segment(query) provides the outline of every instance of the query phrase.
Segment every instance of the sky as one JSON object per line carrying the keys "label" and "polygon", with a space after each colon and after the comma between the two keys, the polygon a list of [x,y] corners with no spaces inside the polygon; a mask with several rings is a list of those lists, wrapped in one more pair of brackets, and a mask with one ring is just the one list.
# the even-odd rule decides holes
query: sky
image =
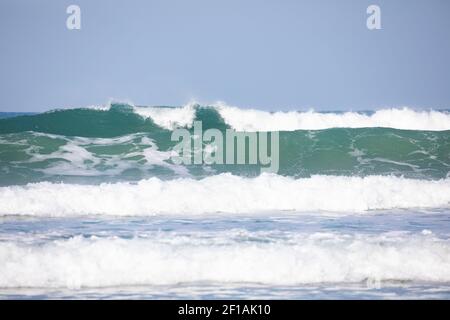
{"label": "sky", "polygon": [[[56,108],[101,105],[112,99],[142,105],[179,106],[194,100],[205,104],[220,101],[244,108],[250,107],[266,110],[365,110],[403,106],[439,109],[450,108],[450,0],[217,0],[94,0],[0,0],[0,111],[42,111]],[[81,30],[69,30],[66,26],[67,6],[77,4],[81,10]],[[367,6],[377,4],[381,10],[381,30],[369,30],[366,25]]]}

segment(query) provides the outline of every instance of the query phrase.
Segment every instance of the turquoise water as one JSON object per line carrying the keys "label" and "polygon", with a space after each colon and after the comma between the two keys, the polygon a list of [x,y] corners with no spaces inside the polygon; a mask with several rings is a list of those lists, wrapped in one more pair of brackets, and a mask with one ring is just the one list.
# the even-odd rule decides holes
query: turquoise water
{"label": "turquoise water", "polygon": [[[405,109],[355,113],[272,113],[221,106],[188,106],[176,108],[151,108],[114,104],[108,107],[62,110],[39,114],[0,114],[0,299],[93,298],[142,298],[153,299],[170,298],[347,299],[450,298],[450,116],[448,111],[416,111]],[[280,171],[276,174],[260,174],[261,165],[180,165],[172,162],[170,156],[175,143],[170,137],[175,128],[184,127],[193,132],[191,123],[200,119],[205,129],[259,131],[280,130]]]}
{"label": "turquoise water", "polygon": [[[171,139],[172,130],[158,126],[151,118],[141,116],[125,105],[113,105],[109,110],[78,109],[55,111],[47,113],[0,119],[0,185],[15,185],[41,181],[89,183],[135,181],[156,176],[165,179],[172,179],[181,175],[178,167],[168,165],[167,155],[178,142]],[[422,179],[441,179],[447,177],[450,166],[450,131],[404,130],[374,127],[370,128],[332,128],[320,130],[305,130],[281,131],[279,141],[279,175],[297,177],[309,177],[313,175],[339,175],[350,176],[391,175]],[[227,172],[243,176],[258,176],[261,165],[191,165],[184,168],[189,175],[200,178]],[[204,130],[214,127],[223,131],[230,127],[213,107],[196,107],[195,120],[202,121]],[[156,163],[145,156],[149,152],[166,160],[162,163]]]}

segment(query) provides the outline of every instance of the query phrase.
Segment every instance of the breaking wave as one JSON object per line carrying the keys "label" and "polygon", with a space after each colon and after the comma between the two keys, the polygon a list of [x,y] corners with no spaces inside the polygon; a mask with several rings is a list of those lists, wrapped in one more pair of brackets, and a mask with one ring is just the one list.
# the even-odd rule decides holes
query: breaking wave
{"label": "breaking wave", "polygon": [[383,234],[375,236],[326,233],[298,234],[281,239],[264,235],[265,241],[259,242],[244,239],[258,239],[258,233],[240,235],[241,241],[230,241],[237,236],[231,230],[223,241],[215,243],[206,239],[173,235],[170,239],[154,237],[125,239],[116,237],[87,237],[77,236],[67,239],[54,240],[40,245],[10,242],[0,242],[0,260],[8,262],[0,264],[0,288],[26,287],[67,288],[170,284],[204,282],[239,283],[255,283],[291,285],[306,283],[361,282],[370,279],[374,281],[411,281],[450,282],[450,244],[431,235],[419,234]]}
{"label": "breaking wave", "polygon": [[157,178],[142,180],[136,184],[128,183],[105,183],[98,185],[81,185],[43,182],[24,186],[12,186],[0,188],[0,215],[65,216],[90,215],[115,215],[119,216],[200,214],[217,213],[251,213],[278,211],[295,211],[302,212],[325,211],[348,213],[387,209],[448,207],[450,203],[450,179],[431,181],[410,179],[387,176],[349,177],[339,176],[315,176],[305,179],[296,179],[270,174],[263,174],[255,178],[247,178],[226,174],[221,174],[199,180],[188,178],[179,178],[165,181]]}
{"label": "breaking wave", "polygon": [[[8,133],[26,131],[35,131],[80,136],[111,136],[139,132],[146,132],[152,129],[151,123],[161,129],[172,130],[177,127],[191,127],[194,120],[212,121],[209,119],[201,118],[201,114],[206,110],[210,111],[210,117],[217,118],[225,125],[239,131],[285,131],[308,130],[320,130],[332,128],[367,128],[380,127],[407,130],[441,131],[450,130],[450,113],[446,111],[425,110],[419,111],[413,110],[406,107],[382,109],[374,112],[327,112],[305,111],[271,112],[252,109],[243,109],[219,103],[209,106],[201,106],[197,104],[191,103],[181,107],[151,107],[135,106],[127,104],[114,103],[108,106],[74,109],[63,109],[39,114],[14,117],[0,120],[0,133]],[[145,122],[150,119],[151,124]]]}

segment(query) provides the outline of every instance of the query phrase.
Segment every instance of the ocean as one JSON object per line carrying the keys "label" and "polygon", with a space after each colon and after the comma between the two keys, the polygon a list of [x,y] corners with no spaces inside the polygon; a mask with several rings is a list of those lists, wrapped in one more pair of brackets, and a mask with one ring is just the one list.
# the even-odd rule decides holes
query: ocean
{"label": "ocean", "polygon": [[[250,299],[418,299],[450,298],[450,114],[447,110],[384,109],[364,112],[321,112],[309,111],[269,112],[217,104],[209,106],[190,104],[179,107],[147,107],[113,102],[106,106],[56,110],[35,114],[0,113],[0,298],[5,299]],[[277,172],[264,172],[262,164],[185,164],[172,161],[177,142],[171,138],[177,129],[186,128],[196,140],[193,124],[197,120],[206,129],[252,133],[279,132]]]}

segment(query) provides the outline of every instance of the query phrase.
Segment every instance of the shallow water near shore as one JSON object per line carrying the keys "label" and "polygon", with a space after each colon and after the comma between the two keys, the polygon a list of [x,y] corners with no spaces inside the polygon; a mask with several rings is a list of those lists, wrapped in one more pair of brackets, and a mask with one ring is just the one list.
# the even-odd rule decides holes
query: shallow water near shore
{"label": "shallow water near shore", "polygon": [[331,213],[313,213],[279,212],[249,215],[169,216],[145,217],[100,217],[96,216],[56,218],[41,218],[8,216],[0,219],[0,257],[9,263],[0,265],[0,298],[5,299],[50,299],[55,298],[92,299],[252,299],[347,299],[450,298],[449,254],[450,250],[450,220],[447,209],[376,211],[342,216]]}

